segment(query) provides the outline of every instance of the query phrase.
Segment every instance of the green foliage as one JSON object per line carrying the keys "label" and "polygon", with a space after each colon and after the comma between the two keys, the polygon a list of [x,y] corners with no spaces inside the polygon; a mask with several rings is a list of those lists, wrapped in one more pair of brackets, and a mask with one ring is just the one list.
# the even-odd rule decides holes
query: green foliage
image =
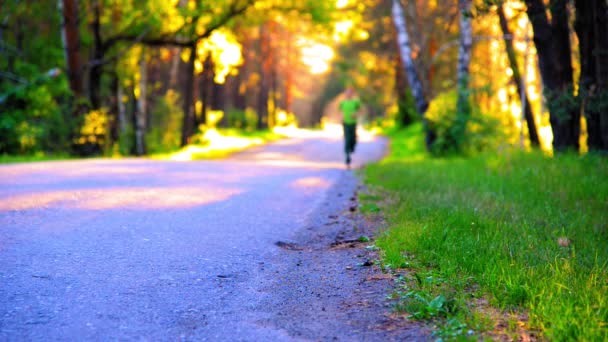
{"label": "green foliage", "polygon": [[414,123],[420,121],[420,116],[415,107],[415,102],[412,94],[409,88],[405,92],[404,97],[399,99],[397,103],[398,107],[396,118],[397,125],[401,127],[405,127]]}
{"label": "green foliage", "polygon": [[411,291],[406,293],[400,298],[401,300],[398,306],[398,310],[402,310],[410,313],[412,318],[417,319],[429,319],[439,317],[447,317],[446,299],[442,295],[438,295],[433,298],[431,298],[428,292],[418,291]]}
{"label": "green foliage", "polygon": [[306,0],[306,6],[303,8],[310,13],[311,18],[313,22],[323,24],[329,24],[332,19],[332,15],[336,9],[335,6],[335,2],[329,1]]}
{"label": "green foliage", "polygon": [[[0,154],[42,155],[69,150],[71,134],[75,125],[68,113],[71,108],[69,91],[63,75],[55,79],[49,75],[48,71],[63,65],[63,51],[61,47],[60,22],[60,15],[47,15],[57,11],[56,3],[44,1],[9,1],[0,5],[4,20],[1,39],[2,53],[0,60],[0,113]],[[44,17],[44,20],[31,19]]]}
{"label": "green foliage", "polygon": [[65,115],[66,109],[59,104],[58,99],[67,95],[67,90],[60,81],[56,81],[39,85],[33,82],[14,89],[7,88],[6,83],[0,93],[5,92],[6,96],[0,113],[0,153],[17,154],[35,154],[39,152],[47,152],[51,153],[68,150],[70,145],[69,137],[74,123],[69,115]]}
{"label": "green foliage", "polygon": [[[470,115],[467,120],[457,120],[457,92],[454,90],[439,95],[431,102],[425,115],[428,120],[430,127],[436,134],[437,138],[432,147],[432,152],[437,155],[442,155],[460,153],[467,155],[477,154],[484,151],[495,150],[497,146],[501,144],[504,138],[499,128],[500,122],[489,115],[482,113],[478,107],[473,105],[470,108]],[[466,124],[466,130],[458,126]]]}
{"label": "green foliage", "polygon": [[608,112],[608,91],[602,91],[592,95],[584,94],[585,98],[588,102],[586,104],[586,110],[600,113],[604,112]]}
{"label": "green foliage", "polygon": [[39,162],[42,161],[63,160],[70,159],[70,156],[68,154],[56,153],[48,155],[42,152],[37,153],[32,155],[0,155],[0,164],[11,163]]}
{"label": "green foliage", "polygon": [[256,129],[258,117],[255,111],[250,108],[248,108],[245,110],[232,109],[227,112],[227,117],[228,125],[235,128],[240,129],[249,130],[251,131]]}
{"label": "green foliage", "polygon": [[[550,159],[538,152],[507,151],[497,155],[481,155],[471,159],[452,158],[446,159],[424,157],[421,145],[410,143],[423,139],[405,134],[420,133],[413,131],[393,135],[390,157],[383,162],[366,168],[367,182],[385,189],[394,200],[384,208],[390,227],[375,243],[383,250],[383,262],[392,265],[407,264],[424,279],[424,273],[443,279],[442,291],[434,292],[419,303],[430,306],[430,301],[440,294],[447,298],[450,292],[477,295],[473,288],[479,287],[480,294],[487,296],[491,304],[501,309],[528,311],[530,328],[539,330],[543,338],[551,340],[608,340],[608,250],[605,243],[608,239],[608,208],[606,202],[608,195],[608,160],[596,156],[560,155]],[[474,314],[460,313],[463,322],[472,325]],[[408,142],[420,151],[399,151]]]}
{"label": "green foliage", "polygon": [[155,105],[150,115],[149,129],[145,136],[146,146],[149,153],[160,153],[174,151],[180,147],[181,139],[181,131],[183,115],[183,111],[180,107],[180,103],[179,94],[173,90],[169,90]]}
{"label": "green foliage", "polygon": [[544,89],[544,95],[547,100],[548,98],[547,105],[552,116],[554,116],[559,121],[568,121],[572,114],[580,104],[578,96],[574,96],[573,87],[569,87],[563,91],[553,91],[547,88]]}
{"label": "green foliage", "polygon": [[109,148],[109,144],[110,128],[112,119],[107,108],[102,108],[100,109],[92,110],[85,114],[80,130],[79,134],[74,142],[79,153],[86,155],[99,154],[105,151]]}
{"label": "green foliage", "polygon": [[134,153],[135,146],[135,142],[134,131],[131,125],[128,125],[126,129],[122,132],[119,132],[118,140],[114,147],[114,153],[122,156],[126,156],[130,155]]}

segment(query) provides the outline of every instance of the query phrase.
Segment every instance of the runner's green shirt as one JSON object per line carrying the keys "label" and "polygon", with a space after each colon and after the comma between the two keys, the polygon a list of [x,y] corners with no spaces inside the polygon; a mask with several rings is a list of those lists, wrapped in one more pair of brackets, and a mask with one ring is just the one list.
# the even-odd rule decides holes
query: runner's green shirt
{"label": "runner's green shirt", "polygon": [[339,107],[343,114],[343,122],[349,124],[354,124],[358,121],[355,115],[358,110],[362,104],[358,98],[351,98],[353,99],[348,99],[341,101]]}

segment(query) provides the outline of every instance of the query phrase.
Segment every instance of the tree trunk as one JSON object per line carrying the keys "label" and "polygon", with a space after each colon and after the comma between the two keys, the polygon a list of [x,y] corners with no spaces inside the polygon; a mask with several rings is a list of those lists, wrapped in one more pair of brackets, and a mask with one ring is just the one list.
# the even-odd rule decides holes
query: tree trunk
{"label": "tree trunk", "polygon": [[414,122],[414,117],[408,113],[410,113],[407,107],[408,105],[408,87],[407,80],[404,74],[403,65],[400,58],[397,53],[395,56],[395,90],[397,95],[398,115],[398,124],[402,127],[406,127],[410,125]]}
{"label": "tree trunk", "polygon": [[120,82],[116,73],[111,76],[111,84],[110,88],[112,92],[109,99],[110,107],[109,114],[108,114],[110,122],[109,123],[110,128],[109,133],[109,144],[110,146],[119,140],[120,135],[119,126],[119,105],[118,88]]}
{"label": "tree trunk", "polygon": [[92,26],[93,34],[93,63],[90,70],[89,79],[89,98],[92,108],[99,108],[101,105],[100,94],[102,71],[102,63],[105,53],[101,36],[100,13],[100,5],[98,1],[93,2],[93,11],[94,13]]}
{"label": "tree trunk", "polygon": [[258,117],[257,128],[260,130],[268,128],[268,109],[269,87],[269,76],[266,72],[265,62],[267,57],[269,56],[269,39],[265,23],[260,28],[260,65],[259,70],[260,76],[258,94],[257,112]]}
{"label": "tree trunk", "polygon": [[286,43],[286,48],[285,55],[286,60],[285,67],[283,72],[285,76],[284,89],[284,102],[285,110],[288,114],[293,112],[293,97],[294,77],[293,58],[294,50],[292,44],[292,36],[290,30],[286,30],[286,35],[285,39]]}
{"label": "tree trunk", "polygon": [[145,139],[146,124],[147,104],[147,66],[145,52],[144,50],[141,57],[140,64],[140,73],[139,96],[137,101],[137,105],[135,133],[135,141],[136,155],[141,156],[146,154]]}
{"label": "tree trunk", "polygon": [[[508,26],[508,24],[502,4],[498,4],[498,13],[500,24],[504,39],[505,46],[511,69],[513,72],[513,79],[517,87],[521,102],[524,108],[524,116],[527,124],[530,142],[533,147],[539,147],[540,144],[535,121],[530,102],[528,98],[517,62],[515,50],[513,46],[513,36]],[[524,70],[526,68],[524,64]]]}
{"label": "tree trunk", "polygon": [[575,26],[579,42],[581,73],[579,81],[579,95],[582,99],[583,109],[587,123],[587,131],[588,135],[587,144],[590,151],[608,153],[608,10],[606,2],[602,0],[588,0],[584,1],[578,0],[576,4],[576,19]]}
{"label": "tree trunk", "polygon": [[186,146],[188,143],[190,138],[194,132],[195,118],[192,101],[193,102],[194,73],[195,69],[194,65],[196,58],[196,43],[190,47],[190,56],[185,69],[185,77],[183,97],[183,118],[181,142],[181,146]]}
{"label": "tree trunk", "polygon": [[[229,124],[228,116],[230,111],[234,108],[234,104],[232,101],[234,98],[233,91],[235,90],[234,85],[237,81],[236,75],[228,75],[224,83],[219,90],[221,94],[221,104],[218,106],[221,106],[223,113],[223,115],[219,123],[219,127],[228,128]],[[238,91],[238,87],[236,90]]]}
{"label": "tree trunk", "polygon": [[243,92],[241,92],[241,88],[245,79],[243,74],[246,72],[246,68],[245,63],[247,63],[247,59],[245,59],[244,64],[240,69],[238,73],[235,77],[233,85],[233,90],[232,92],[233,98],[232,102],[235,109],[246,111],[246,98]]}
{"label": "tree trunk", "polygon": [[82,96],[83,92],[82,63],[81,65],[80,46],[79,19],[78,6],[78,1],[74,0],[59,0],[59,4],[62,15],[62,38],[67,69],[67,74],[71,90],[76,97]]}
{"label": "tree trunk", "polygon": [[552,0],[550,6],[552,22],[549,21],[543,0],[526,0],[528,16],[532,24],[534,35],[534,41],[537,51],[539,62],[539,67],[544,87],[545,99],[548,106],[553,134],[553,147],[555,151],[562,151],[572,148],[578,150],[579,145],[578,141],[580,126],[580,114],[573,100],[573,73],[571,59],[571,49],[569,35],[567,4],[568,0]]}
{"label": "tree trunk", "polygon": [[126,115],[126,109],[123,101],[124,91],[120,81],[117,80],[116,92],[117,102],[117,106],[118,128],[118,134],[119,138],[126,136],[127,131],[128,129],[128,125]]}
{"label": "tree trunk", "polygon": [[210,108],[215,111],[219,111],[223,112],[225,118],[226,114],[225,101],[224,95],[225,96],[224,91],[225,85],[216,83],[212,77],[211,80],[211,97]]}
{"label": "tree trunk", "polygon": [[[131,127],[136,127],[137,125],[138,107],[137,98],[135,92],[135,86],[130,87],[130,94],[129,98],[130,102],[130,113],[129,118],[131,122]],[[136,154],[135,146],[136,146],[135,136],[133,133],[132,137],[133,139],[133,143],[130,148],[131,150],[129,154]],[[133,78],[133,83],[134,85],[135,81]]]}
{"label": "tree trunk", "polygon": [[427,149],[430,149],[434,142],[436,137],[430,128],[425,116],[426,111],[428,107],[428,103],[425,97],[422,83],[419,78],[417,72],[414,62],[412,58],[410,39],[407,30],[407,25],[402,6],[399,0],[392,0],[392,16],[394,25],[396,30],[400,56],[401,57],[404,68],[415,102],[417,112],[421,115],[425,131],[425,141]]}
{"label": "tree trunk", "polygon": [[180,57],[182,50],[181,48],[173,48],[172,51],[173,55],[171,59],[171,63],[169,75],[169,81],[167,87],[172,88],[177,87],[178,83],[178,73],[181,59]]}
{"label": "tree trunk", "polygon": [[277,26],[276,22],[272,21],[269,23],[268,40],[268,54],[264,63],[265,73],[269,78],[269,99],[270,101],[268,117],[268,127],[272,127],[275,125],[278,102],[278,73],[277,69],[278,65],[276,46],[272,43],[277,40]]}
{"label": "tree trunk", "polygon": [[459,0],[460,24],[460,37],[458,58],[457,71],[457,98],[456,119],[450,133],[454,146],[457,151],[461,150],[464,140],[466,132],[466,127],[471,113],[469,94],[469,68],[471,56],[472,42],[471,5],[471,0]]}
{"label": "tree trunk", "polygon": [[[4,47],[0,46],[0,54],[6,54],[7,58],[7,71],[12,73],[14,69],[15,54],[5,51]],[[5,30],[10,30],[8,23],[9,23],[9,15],[5,14],[0,25],[0,42],[3,46],[6,39],[4,35]],[[18,21],[14,27],[15,31],[19,30],[20,26]],[[14,32],[14,36],[17,37],[17,32]]]}
{"label": "tree trunk", "polygon": [[205,60],[203,64],[203,71],[201,76],[199,85],[200,89],[200,99],[202,102],[201,116],[199,120],[197,120],[197,125],[202,124],[207,124],[207,117],[209,109],[212,107],[211,104],[213,94],[211,94],[213,85],[212,86],[214,75],[214,67],[211,55],[208,55]]}
{"label": "tree trunk", "polygon": [[235,109],[245,111],[248,104],[248,95],[250,92],[248,88],[248,81],[252,64],[255,64],[252,60],[252,53],[254,50],[254,42],[247,30],[241,29],[239,33],[241,37],[242,45],[242,52],[243,62],[239,69],[235,79],[234,88],[232,92],[233,98],[232,102]]}

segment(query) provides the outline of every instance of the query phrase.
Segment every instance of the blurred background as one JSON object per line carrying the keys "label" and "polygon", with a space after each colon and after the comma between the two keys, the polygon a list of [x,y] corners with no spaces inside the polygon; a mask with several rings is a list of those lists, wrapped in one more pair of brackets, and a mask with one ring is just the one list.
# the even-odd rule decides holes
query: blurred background
{"label": "blurred background", "polygon": [[210,129],[231,129],[248,132],[286,126],[321,127],[324,121],[340,121],[336,106],[345,87],[352,84],[365,105],[363,123],[378,127],[403,127],[422,121],[428,149],[436,153],[472,153],[509,146],[547,150],[560,149],[608,151],[606,80],[608,76],[606,1],[600,0],[581,1],[415,0],[206,0],[85,0],[35,1],[7,0],[0,2],[0,155],[142,155],[175,151],[190,144],[205,144]]}

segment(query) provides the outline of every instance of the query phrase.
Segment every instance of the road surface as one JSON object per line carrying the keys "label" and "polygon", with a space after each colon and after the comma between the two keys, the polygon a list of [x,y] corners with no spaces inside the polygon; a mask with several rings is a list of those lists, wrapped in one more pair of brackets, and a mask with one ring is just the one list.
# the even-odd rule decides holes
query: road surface
{"label": "road surface", "polygon": [[[373,269],[352,269],[364,256],[360,251],[330,247],[330,242],[348,238],[347,232],[357,235],[356,217],[347,215],[358,185],[354,172],[344,169],[340,135],[335,133],[298,131],[294,137],[238,154],[221,161],[176,162],[139,159],[61,161],[0,166],[0,340],[154,340],[267,341],[424,339],[424,330],[383,316],[391,310],[384,301],[389,282],[375,281]],[[382,157],[386,142],[371,136],[363,136],[354,157],[355,167]]]}

